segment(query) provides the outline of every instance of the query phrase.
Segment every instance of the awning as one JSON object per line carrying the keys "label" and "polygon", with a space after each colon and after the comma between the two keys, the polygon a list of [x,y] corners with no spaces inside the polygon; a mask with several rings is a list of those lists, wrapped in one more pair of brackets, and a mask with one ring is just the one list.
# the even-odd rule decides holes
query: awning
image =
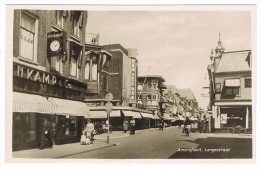
{"label": "awning", "polygon": [[174,118],[170,117],[170,115],[165,113],[163,117],[164,120],[172,120]]}
{"label": "awning", "polygon": [[153,114],[150,114],[141,112],[142,117],[145,118],[154,118]]}
{"label": "awning", "polygon": [[124,116],[136,118],[140,119],[138,118],[142,118],[140,113],[138,112],[131,111],[127,111],[123,110],[123,112]]}
{"label": "awning", "polygon": [[154,119],[160,119],[161,120],[163,118],[158,115],[156,113],[153,118]]}
{"label": "awning", "polygon": [[79,116],[83,116],[85,117],[89,115],[89,109],[85,103],[77,101],[67,100],[64,99],[52,98],[50,96],[49,101],[51,101],[54,105],[55,109],[55,113],[58,114],[65,114]]}
{"label": "awning", "polygon": [[182,115],[178,115],[179,120],[185,120],[183,116]]}
{"label": "awning", "polygon": [[225,86],[228,87],[240,87],[240,79],[226,79],[225,82]]}
{"label": "awning", "polygon": [[193,121],[197,120],[198,119],[192,116],[189,118],[189,119]]}
{"label": "awning", "polygon": [[[105,110],[101,110],[103,111],[90,111],[89,114],[86,115],[85,118],[94,119],[106,119],[107,117],[107,111]],[[110,113],[110,117],[121,117],[120,112],[120,110],[112,110]]]}
{"label": "awning", "polygon": [[90,119],[106,119],[107,117],[107,112],[105,111],[89,111],[89,114],[83,117]]}
{"label": "awning", "polygon": [[51,102],[48,101],[47,98],[39,95],[35,95],[23,93],[13,92],[13,112],[27,112],[40,113],[44,113],[53,114],[54,112],[54,107]]}

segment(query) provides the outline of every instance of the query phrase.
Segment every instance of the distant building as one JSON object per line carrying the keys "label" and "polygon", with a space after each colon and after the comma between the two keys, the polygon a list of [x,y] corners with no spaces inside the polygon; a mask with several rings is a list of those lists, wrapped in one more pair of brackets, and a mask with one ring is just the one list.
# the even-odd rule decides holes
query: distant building
{"label": "distant building", "polygon": [[[166,82],[164,78],[158,75],[149,75],[145,76],[138,76],[138,94],[137,92],[138,98],[138,108],[150,111],[155,115],[154,119],[158,119],[162,118],[163,120],[164,116],[166,107],[167,100],[164,96],[163,92],[167,87],[164,82]],[[152,126],[156,126],[157,122],[153,120]]]}
{"label": "distant building", "polygon": [[208,71],[210,78],[210,106],[212,110],[212,115],[214,119],[213,129],[216,131],[221,131],[225,130],[229,127],[241,126],[251,130],[252,126],[252,62],[252,57],[251,50],[236,51],[228,52],[224,52],[224,49],[221,44],[221,40],[219,40],[217,48],[215,50],[215,54],[211,51],[211,63],[208,67]]}

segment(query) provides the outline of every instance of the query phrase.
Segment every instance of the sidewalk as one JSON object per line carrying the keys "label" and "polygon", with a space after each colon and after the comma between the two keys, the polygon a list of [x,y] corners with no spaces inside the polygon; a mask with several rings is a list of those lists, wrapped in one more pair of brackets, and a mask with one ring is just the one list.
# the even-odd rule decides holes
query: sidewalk
{"label": "sidewalk", "polygon": [[[25,150],[12,152],[12,157],[15,158],[36,158],[41,159],[39,158],[46,159],[61,158],[75,154],[85,153],[85,152],[98,150],[111,147],[118,145],[114,143],[107,143],[107,133],[104,133],[99,135],[95,135],[94,139],[95,139],[93,144],[87,145],[80,145],[80,143],[74,143],[59,145],[53,145],[53,149],[43,149],[45,150],[33,149]],[[128,136],[130,136],[129,132],[128,130],[125,134],[123,131],[114,131],[109,134],[109,139],[120,138]],[[151,129],[140,130],[136,130],[136,134],[146,131],[153,130],[155,130],[155,128],[149,128]]]}

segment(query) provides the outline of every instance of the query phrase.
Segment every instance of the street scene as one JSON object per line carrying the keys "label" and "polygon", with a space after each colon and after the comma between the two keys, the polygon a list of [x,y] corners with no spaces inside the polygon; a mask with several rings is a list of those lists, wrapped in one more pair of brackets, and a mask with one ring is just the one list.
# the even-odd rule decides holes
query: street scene
{"label": "street scene", "polygon": [[6,16],[12,20],[6,20],[6,25],[12,26],[7,32],[13,47],[6,49],[11,71],[6,76],[13,84],[6,89],[13,95],[5,102],[10,104],[6,114],[8,124],[6,124],[6,152],[9,162],[30,159],[121,159],[238,159],[253,160],[255,156],[255,104],[255,93],[252,84],[256,81],[252,72],[256,66],[255,62],[256,58],[252,39],[256,25],[251,22],[255,20],[255,6],[232,6],[233,10],[224,5],[217,10],[211,5],[209,10],[204,6],[197,7],[173,6],[166,11],[158,7],[150,8],[121,10],[117,7],[109,10],[92,10],[87,6],[67,7],[55,6],[51,8],[31,5],[25,8],[14,5],[7,5]]}
{"label": "street scene", "polygon": [[135,135],[131,136],[128,132],[127,134],[120,131],[111,133],[109,143],[107,143],[107,135],[101,135],[97,136],[93,144],[89,145],[83,146],[78,143],[75,143],[63,145],[55,145],[52,149],[48,149],[45,151],[39,151],[38,149],[18,151],[13,153],[13,157],[17,159],[35,158],[40,159],[119,159],[188,159],[186,158],[195,159],[250,159],[252,156],[252,136],[249,134],[216,134],[192,133],[188,138],[181,130],[176,127],[169,127],[162,131],[153,128],[143,131],[138,131]]}

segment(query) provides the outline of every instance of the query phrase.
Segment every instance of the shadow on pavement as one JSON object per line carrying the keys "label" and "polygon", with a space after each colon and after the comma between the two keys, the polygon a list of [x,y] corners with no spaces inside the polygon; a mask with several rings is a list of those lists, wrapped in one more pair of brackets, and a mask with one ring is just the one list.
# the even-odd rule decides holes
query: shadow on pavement
{"label": "shadow on pavement", "polygon": [[176,153],[169,157],[169,159],[185,159],[183,158],[192,159],[251,159],[252,157],[252,139],[250,138],[245,138],[215,137],[209,137],[207,138],[201,138],[197,139],[194,141],[186,141],[198,144],[197,148],[183,147],[178,149]]}

